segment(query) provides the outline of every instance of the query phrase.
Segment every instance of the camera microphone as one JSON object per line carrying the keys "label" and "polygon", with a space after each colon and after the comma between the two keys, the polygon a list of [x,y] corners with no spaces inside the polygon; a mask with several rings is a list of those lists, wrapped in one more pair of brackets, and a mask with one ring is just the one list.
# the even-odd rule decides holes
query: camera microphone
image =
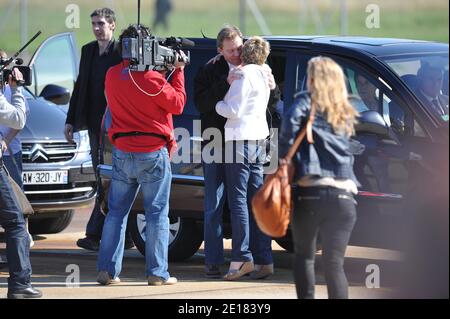
{"label": "camera microphone", "polygon": [[39,30],[31,39],[10,58],[0,58],[0,84],[4,84],[12,73],[11,69],[5,69],[12,63],[17,64],[12,69],[17,68],[21,72],[23,76],[23,80],[19,80],[15,79],[18,85],[24,85],[28,86],[31,85],[31,71],[30,67],[26,66],[22,66],[24,60],[16,57],[25,50],[41,33]]}
{"label": "camera microphone", "polygon": [[196,44],[192,41],[184,38],[181,38],[181,45],[184,47],[194,47],[195,45]]}
{"label": "camera microphone", "polygon": [[194,47],[196,43],[188,39],[176,37],[169,37],[167,38],[160,38],[161,42],[166,45],[168,46],[189,47]]}
{"label": "camera microphone", "polygon": [[17,65],[22,65],[24,61],[23,60],[22,58],[4,58],[0,58],[0,65],[8,65],[12,63],[15,63]]}

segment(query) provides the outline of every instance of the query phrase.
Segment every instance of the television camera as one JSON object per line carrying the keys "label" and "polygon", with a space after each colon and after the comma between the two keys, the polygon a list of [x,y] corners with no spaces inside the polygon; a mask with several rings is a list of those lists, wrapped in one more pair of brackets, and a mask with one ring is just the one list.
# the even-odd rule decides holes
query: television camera
{"label": "television camera", "polygon": [[[31,69],[27,66],[22,66],[23,62],[22,58],[18,58],[18,55],[30,44],[42,33],[39,30],[23,47],[10,58],[0,58],[0,82],[2,85],[7,82],[10,74],[12,74],[12,68],[18,68],[20,72],[21,72],[23,76],[23,80],[18,81],[14,77],[13,80],[17,82],[17,85],[22,86],[28,86],[32,84],[31,77]],[[7,68],[12,64],[16,64],[11,68]]]}
{"label": "television camera", "polygon": [[145,71],[149,70],[162,71],[171,70],[177,61],[182,62],[186,64],[190,64],[190,54],[188,50],[186,55],[182,55],[180,52],[183,47],[192,47],[196,44],[188,39],[174,37],[164,38],[157,37],[152,35],[149,29],[140,24],[140,0],[138,0],[138,24],[131,27],[135,29],[130,36],[122,39],[122,58],[130,61],[129,69],[132,71]]}

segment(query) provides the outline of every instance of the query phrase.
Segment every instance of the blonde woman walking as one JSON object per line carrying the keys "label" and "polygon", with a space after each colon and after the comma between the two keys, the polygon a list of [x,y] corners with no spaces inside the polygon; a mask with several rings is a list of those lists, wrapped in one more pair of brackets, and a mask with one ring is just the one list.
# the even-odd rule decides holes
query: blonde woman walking
{"label": "blonde woman walking", "polygon": [[294,180],[298,187],[294,197],[295,207],[291,223],[293,235],[295,255],[294,274],[298,298],[315,298],[315,274],[314,267],[317,238],[319,234],[322,246],[322,257],[329,298],[348,299],[348,284],[343,268],[345,251],[356,220],[356,213],[354,196],[357,192],[357,181],[353,171],[353,157],[350,137],[353,133],[357,112],[348,101],[347,91],[343,72],[339,65],[330,58],[316,57],[309,61],[307,71],[307,92],[298,94],[293,105],[285,116],[280,136],[280,156],[284,157],[301,129],[307,123],[312,107],[316,111],[312,132],[314,143],[303,142],[293,160],[295,171]]}

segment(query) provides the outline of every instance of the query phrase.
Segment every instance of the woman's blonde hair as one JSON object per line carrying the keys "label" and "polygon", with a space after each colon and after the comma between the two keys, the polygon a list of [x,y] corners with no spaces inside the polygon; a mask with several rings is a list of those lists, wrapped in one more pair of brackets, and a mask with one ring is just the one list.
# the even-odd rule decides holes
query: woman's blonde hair
{"label": "woman's blonde hair", "polygon": [[350,137],[354,132],[354,125],[357,121],[358,111],[348,102],[348,94],[346,84],[345,76],[341,68],[335,61],[330,58],[319,56],[311,59],[308,63],[307,71],[308,79],[308,90],[311,96],[311,105],[315,106],[317,110],[321,111],[336,132],[344,133]]}
{"label": "woman's blonde hair", "polygon": [[261,37],[255,36],[248,39],[244,44],[242,50],[241,59],[244,64],[252,64],[263,65],[265,62],[270,52],[270,46],[268,42]]}

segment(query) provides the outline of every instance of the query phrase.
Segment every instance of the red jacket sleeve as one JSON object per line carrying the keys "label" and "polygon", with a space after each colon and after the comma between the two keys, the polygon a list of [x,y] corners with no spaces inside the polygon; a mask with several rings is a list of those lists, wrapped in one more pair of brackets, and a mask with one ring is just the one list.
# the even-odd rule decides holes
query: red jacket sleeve
{"label": "red jacket sleeve", "polygon": [[[184,83],[184,72],[177,68],[174,72],[170,81],[166,83],[165,77],[161,76],[155,76],[155,74],[151,77],[147,79],[146,83],[148,88],[147,92],[151,92],[153,94],[157,94],[161,89],[161,93],[156,96],[152,97],[157,105],[169,113],[173,114],[178,115],[182,113],[186,102],[186,95]],[[158,88],[156,92],[152,92],[156,89],[154,88]]]}

